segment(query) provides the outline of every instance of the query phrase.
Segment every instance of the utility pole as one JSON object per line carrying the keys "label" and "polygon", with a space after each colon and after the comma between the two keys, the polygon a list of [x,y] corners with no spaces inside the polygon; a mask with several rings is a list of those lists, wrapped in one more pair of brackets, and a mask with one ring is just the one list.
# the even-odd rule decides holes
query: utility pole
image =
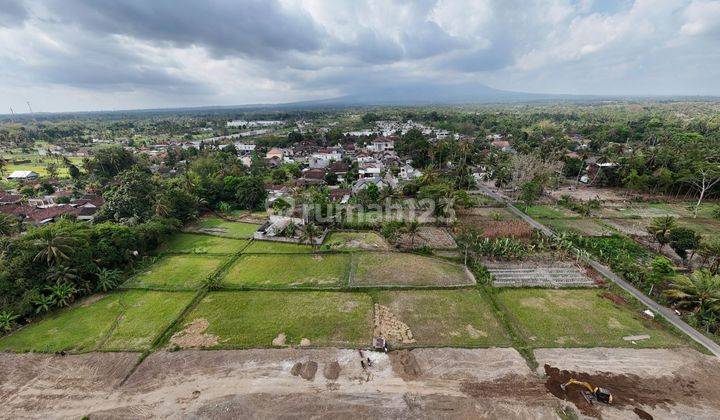
{"label": "utility pole", "polygon": [[11,120],[9,121],[14,122],[14,120],[15,114],[13,109],[11,105],[9,108],[11,113]]}
{"label": "utility pole", "polygon": [[27,106],[29,110],[30,114],[33,114],[33,111],[29,102],[30,101],[25,102],[27,103]]}

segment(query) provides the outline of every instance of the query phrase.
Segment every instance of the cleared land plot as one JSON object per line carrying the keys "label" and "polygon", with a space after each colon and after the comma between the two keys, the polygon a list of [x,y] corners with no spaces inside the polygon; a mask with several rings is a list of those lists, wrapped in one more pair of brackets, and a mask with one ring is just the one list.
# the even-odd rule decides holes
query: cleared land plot
{"label": "cleared land plot", "polygon": [[547,265],[531,267],[515,266],[506,265],[497,267],[488,267],[488,271],[493,275],[493,286],[498,287],[551,287],[555,288],[566,287],[591,287],[595,285],[594,281],[576,267],[570,266]]}
{"label": "cleared land plot", "polygon": [[504,207],[474,207],[476,208],[462,209],[458,211],[458,216],[463,222],[468,221],[474,221],[499,220],[497,221],[506,220],[514,220],[518,218],[512,213]]}
{"label": "cleared land plot", "polygon": [[418,230],[414,238],[413,238],[408,234],[402,234],[399,239],[400,246],[407,248],[421,248],[426,247],[434,249],[454,249],[458,247],[454,239],[446,229],[433,226],[421,226]]}
{"label": "cleared land plot", "polygon": [[221,236],[238,239],[249,239],[253,237],[254,232],[258,229],[260,225],[247,223],[230,221],[217,217],[205,217],[199,221],[196,225],[190,228],[189,231]]}
{"label": "cleared land plot", "polygon": [[86,303],[56,313],[26,327],[0,340],[0,350],[13,351],[55,352],[63,350],[77,352],[96,350],[148,350],[155,339],[180,313],[193,297],[195,293],[140,291],[126,291],[111,294],[93,302],[91,297]]}
{"label": "cleared land plot", "polygon": [[650,220],[634,219],[611,218],[603,219],[603,223],[613,228],[626,235],[643,236],[649,236],[646,227],[650,224]]}
{"label": "cleared land plot", "polygon": [[[372,302],[368,294],[358,293],[324,292],[222,291],[209,293],[188,316],[188,324],[206,323],[207,328],[199,333],[212,340],[200,340],[200,342],[215,343],[204,347],[227,348],[260,348],[273,346],[273,341],[281,334],[285,335],[284,344],[298,346],[303,338],[308,339],[311,346],[330,346],[347,347],[366,346],[370,344],[372,329]],[[275,340],[278,346],[284,340]]]}
{"label": "cleared land plot", "polygon": [[[645,320],[628,308],[615,305],[611,301],[600,296],[600,292],[595,290],[553,290],[531,289],[503,289],[498,291],[496,297],[507,315],[531,346],[538,348],[543,347],[615,347],[660,348],[683,346],[684,342],[656,322]],[[641,336],[646,335],[650,338],[632,341],[623,337]]]}
{"label": "cleared land plot", "polygon": [[301,253],[307,253],[312,252],[312,247],[308,245],[279,242],[269,241],[260,241],[254,240],[248,247],[243,250],[243,254],[258,253],[284,254]]}
{"label": "cleared land plot", "polygon": [[241,250],[248,242],[243,240],[232,239],[216,236],[200,234],[180,233],[175,235],[160,248],[162,252],[178,253],[219,254],[232,254]]}
{"label": "cleared land plot", "polygon": [[[395,346],[448,346],[471,347],[497,347],[510,345],[503,328],[495,317],[492,309],[476,289],[465,289],[463,290],[399,291],[386,291],[377,293],[377,302],[389,309],[396,319],[407,325],[413,336],[414,343],[403,343],[399,337],[392,334],[392,328],[383,334]],[[388,320],[380,320],[383,329],[389,329],[382,323]],[[376,333],[381,332],[376,324]]]}
{"label": "cleared land plot", "polygon": [[200,286],[202,282],[217,270],[229,257],[225,256],[203,255],[166,255],[142,272],[128,280],[123,286],[127,288],[152,288],[174,290],[185,290],[194,289]]}
{"label": "cleared land plot", "polygon": [[351,249],[374,250],[389,250],[390,246],[384,238],[375,232],[369,231],[360,231],[356,232],[332,232],[326,239],[323,246],[329,249]]}
{"label": "cleared land plot", "polygon": [[350,285],[354,287],[373,286],[447,286],[472,285],[476,282],[463,266],[438,259],[403,253],[361,253],[355,255],[355,261],[356,269]]}
{"label": "cleared land plot", "polygon": [[346,285],[350,265],[350,254],[306,254],[284,255],[250,254],[243,256],[235,262],[222,280],[223,285],[229,287],[237,286],[246,287],[334,287]]}
{"label": "cleared land plot", "polygon": [[591,219],[549,219],[541,218],[537,220],[552,229],[559,232],[574,232],[586,236],[604,236],[611,233],[612,229],[604,226]]}

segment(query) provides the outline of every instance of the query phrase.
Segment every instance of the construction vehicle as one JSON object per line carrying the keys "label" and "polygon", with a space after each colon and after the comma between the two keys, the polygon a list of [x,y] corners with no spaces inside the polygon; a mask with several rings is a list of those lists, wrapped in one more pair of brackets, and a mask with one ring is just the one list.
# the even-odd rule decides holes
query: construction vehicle
{"label": "construction vehicle", "polygon": [[565,383],[561,385],[561,389],[565,392],[567,386],[575,384],[586,388],[580,392],[589,404],[593,404],[594,401],[598,401],[605,404],[611,404],[613,400],[613,397],[609,390],[600,387],[596,387],[587,382],[580,381],[571,378]]}

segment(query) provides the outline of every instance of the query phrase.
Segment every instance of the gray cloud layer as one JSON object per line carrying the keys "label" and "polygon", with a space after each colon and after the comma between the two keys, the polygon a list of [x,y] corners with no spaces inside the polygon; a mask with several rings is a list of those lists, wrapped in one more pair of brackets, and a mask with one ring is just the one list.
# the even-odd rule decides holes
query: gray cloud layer
{"label": "gray cloud layer", "polygon": [[335,96],[408,90],[436,95],[444,89],[466,90],[486,84],[508,90],[559,93],[629,94],[720,94],[720,1],[714,0],[426,0],[411,2],[396,0],[242,0],[150,0],[0,0],[0,96],[9,102],[42,101],[49,109],[153,106],[277,102]]}

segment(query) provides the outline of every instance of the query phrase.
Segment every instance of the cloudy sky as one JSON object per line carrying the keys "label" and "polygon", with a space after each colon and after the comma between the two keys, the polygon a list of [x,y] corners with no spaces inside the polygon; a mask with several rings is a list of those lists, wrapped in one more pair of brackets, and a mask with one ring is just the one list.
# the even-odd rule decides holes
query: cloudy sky
{"label": "cloudy sky", "polygon": [[423,0],[411,1],[367,0],[0,0],[0,112],[27,111],[26,100],[38,111],[91,110],[286,102],[385,92],[390,88],[432,93],[445,87],[485,85],[504,90],[544,93],[627,95],[720,95],[720,0]]}

